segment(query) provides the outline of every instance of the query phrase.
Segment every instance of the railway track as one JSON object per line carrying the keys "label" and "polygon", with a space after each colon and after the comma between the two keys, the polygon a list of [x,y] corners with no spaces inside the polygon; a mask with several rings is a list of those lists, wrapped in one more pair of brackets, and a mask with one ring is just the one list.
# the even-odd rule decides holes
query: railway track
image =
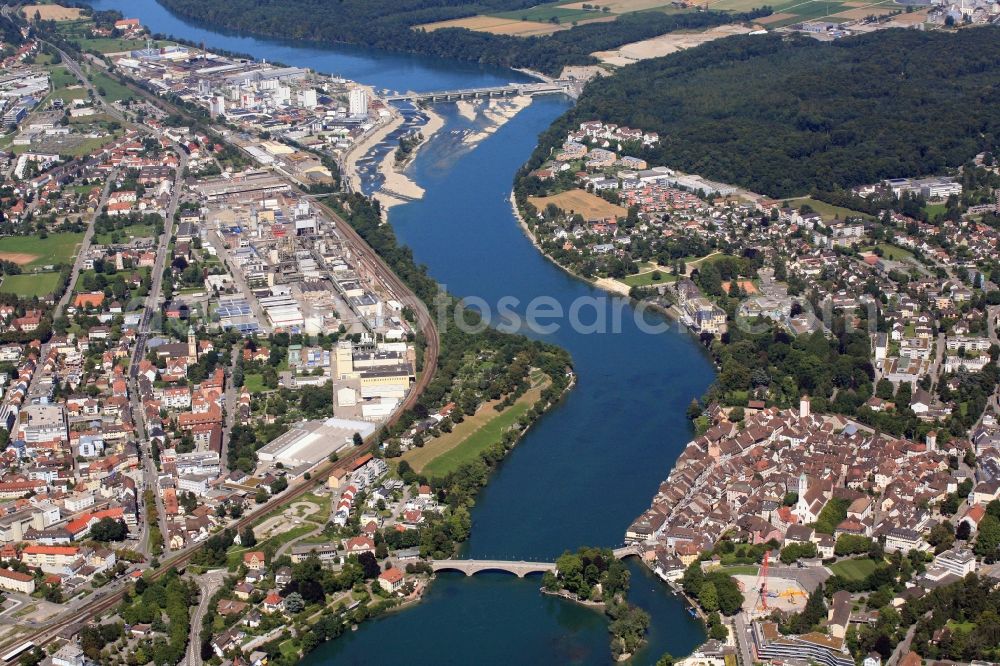
{"label": "railway track", "polygon": [[[436,373],[440,349],[440,340],[437,328],[426,306],[365,241],[349,223],[327,205],[313,199],[314,203],[336,222],[339,230],[351,244],[359,257],[378,270],[372,271],[401,303],[410,307],[415,314],[417,326],[426,339],[423,368],[415,383],[399,407],[384,425],[391,426],[398,422],[404,412],[414,406]],[[8,649],[15,644],[28,641],[42,647],[69,626],[92,620],[119,604],[130,586],[124,585],[121,589],[105,595],[62,615],[54,622],[27,634],[14,637],[4,642],[0,649]],[[369,446],[360,446],[334,463],[324,462],[311,471],[311,479],[289,489],[276,501],[267,503],[227,527],[238,532],[274,510],[290,504],[324,482],[332,471],[348,467],[368,451]],[[172,569],[184,569],[204,544],[199,542],[170,556],[149,575],[153,581],[162,578]],[[189,115],[183,110],[133,85],[129,81],[116,78],[138,94],[161,106],[165,106],[185,116]],[[365,444],[372,444],[374,436],[370,436]],[[294,183],[300,195],[305,195]]]}

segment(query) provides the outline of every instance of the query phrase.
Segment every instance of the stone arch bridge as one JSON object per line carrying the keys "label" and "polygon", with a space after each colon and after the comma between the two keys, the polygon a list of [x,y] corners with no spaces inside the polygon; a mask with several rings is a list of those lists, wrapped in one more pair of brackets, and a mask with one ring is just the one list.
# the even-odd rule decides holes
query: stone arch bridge
{"label": "stone arch bridge", "polygon": [[[485,571],[499,571],[513,574],[521,578],[533,574],[543,573],[556,570],[556,562],[548,562],[517,560],[488,560],[466,559],[445,559],[443,560],[433,560],[431,564],[434,572],[445,571],[457,571],[469,576]],[[625,546],[613,550],[615,558],[620,559],[639,554],[638,549],[633,546]]]}

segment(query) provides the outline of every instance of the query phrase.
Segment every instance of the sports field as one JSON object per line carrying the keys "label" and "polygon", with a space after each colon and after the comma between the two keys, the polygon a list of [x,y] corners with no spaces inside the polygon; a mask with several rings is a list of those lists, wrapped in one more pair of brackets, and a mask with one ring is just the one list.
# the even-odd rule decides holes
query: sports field
{"label": "sports field", "polygon": [[27,298],[34,296],[45,297],[53,293],[59,284],[60,274],[56,272],[47,272],[45,273],[12,275],[4,276],[0,285],[0,293],[8,293]]}
{"label": "sports field", "polygon": [[25,268],[34,268],[52,264],[67,263],[74,257],[77,248],[83,237],[83,233],[53,233],[43,239],[35,236],[10,236],[0,238],[0,259],[14,262]]}
{"label": "sports field", "polygon": [[568,213],[578,213],[586,219],[597,219],[613,217],[625,217],[629,211],[624,207],[613,204],[593,194],[580,189],[573,189],[552,196],[542,197],[529,197],[529,201],[539,210],[544,210],[550,203],[555,205],[560,209]]}
{"label": "sports field", "polygon": [[854,559],[841,560],[830,565],[829,568],[833,573],[849,580],[860,581],[864,579],[876,569],[876,562],[868,558],[860,558]]}

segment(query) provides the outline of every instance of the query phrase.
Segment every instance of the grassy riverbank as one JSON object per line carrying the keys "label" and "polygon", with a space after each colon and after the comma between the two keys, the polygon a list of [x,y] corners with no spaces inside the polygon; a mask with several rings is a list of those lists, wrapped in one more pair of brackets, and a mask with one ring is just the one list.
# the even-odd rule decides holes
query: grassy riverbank
{"label": "grassy riverbank", "polygon": [[495,409],[500,400],[485,402],[476,413],[454,426],[453,430],[430,441],[421,448],[412,449],[403,456],[416,472],[432,477],[442,477],[456,470],[462,465],[473,460],[492,445],[499,442],[504,432],[514,425],[541,396],[542,390],[552,382],[544,375],[532,381],[532,387],[510,406],[500,412]]}

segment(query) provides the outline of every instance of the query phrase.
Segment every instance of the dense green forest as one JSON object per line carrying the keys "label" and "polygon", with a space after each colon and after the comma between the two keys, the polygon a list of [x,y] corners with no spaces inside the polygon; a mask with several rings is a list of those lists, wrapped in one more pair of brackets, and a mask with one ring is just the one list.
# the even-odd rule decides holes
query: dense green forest
{"label": "dense green forest", "polygon": [[550,128],[526,169],[536,168],[579,122],[594,119],[660,132],[660,144],[640,154],[652,163],[663,164],[779,197],[848,187],[889,177],[931,174],[964,163],[980,151],[995,149],[1000,133],[1000,28],[986,27],[949,34],[895,29],[821,44],[811,38],[773,35],[733,37],[628,67],[613,76],[592,81],[577,104]]}
{"label": "dense green forest", "polygon": [[596,64],[591,52],[610,49],[631,42],[678,30],[700,29],[769,14],[767,7],[749,13],[697,12],[670,15],[654,11],[622,15],[613,21],[580,25],[544,37],[519,37],[490,34],[455,28],[429,32],[411,27],[428,23],[494,12],[519,10],[537,5],[537,0],[353,0],[229,0],[223,3],[208,3],[201,0],[158,0],[166,7],[179,15],[219,26],[254,34],[327,43],[350,43],[394,51],[404,51],[464,60],[474,60],[484,64],[535,69],[556,76],[565,65]]}

